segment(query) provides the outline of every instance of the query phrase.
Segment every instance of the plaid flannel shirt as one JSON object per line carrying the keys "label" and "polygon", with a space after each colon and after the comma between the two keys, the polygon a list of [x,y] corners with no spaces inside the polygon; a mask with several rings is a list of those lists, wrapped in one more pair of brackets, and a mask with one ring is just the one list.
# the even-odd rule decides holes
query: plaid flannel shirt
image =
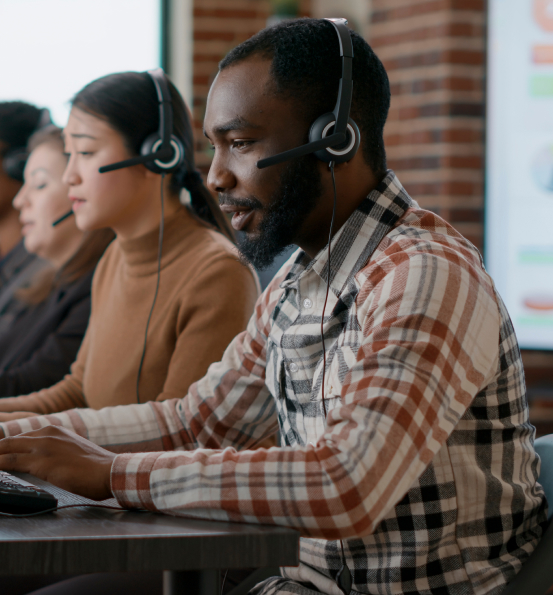
{"label": "plaid flannel shirt", "polygon": [[[515,574],[538,543],[547,508],[537,478],[540,462],[533,449],[534,428],[529,424],[522,364],[512,324],[476,249],[438,216],[417,207],[391,171],[333,237],[329,297],[323,324],[326,349],[325,416],[322,401],[322,367],[321,318],[327,283],[327,250],[310,261],[301,251],[293,257],[260,298],[246,332],[235,338],[222,357],[183,399],[94,410],[84,409],[1,424],[8,436],[49,424],[63,425],[116,452],[111,479],[112,491],[122,505],[213,519],[284,525],[300,529],[300,569],[283,569],[284,578],[270,580],[261,590],[267,593],[309,591],[293,581],[308,582],[329,595],[340,595],[333,580],[341,564],[340,538],[352,573],[354,591],[375,594],[497,594]],[[248,450],[279,428],[282,447]]]}

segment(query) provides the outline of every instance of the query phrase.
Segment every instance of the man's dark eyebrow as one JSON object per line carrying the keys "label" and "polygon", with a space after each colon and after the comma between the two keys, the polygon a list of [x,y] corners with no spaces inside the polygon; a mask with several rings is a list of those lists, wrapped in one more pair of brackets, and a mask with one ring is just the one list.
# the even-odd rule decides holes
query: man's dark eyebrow
{"label": "man's dark eyebrow", "polygon": [[[216,135],[222,135],[229,131],[242,130],[248,128],[258,129],[262,127],[252,123],[248,121],[242,117],[236,117],[226,123],[216,127],[213,131]],[[204,130],[204,135],[207,136],[205,129]]]}

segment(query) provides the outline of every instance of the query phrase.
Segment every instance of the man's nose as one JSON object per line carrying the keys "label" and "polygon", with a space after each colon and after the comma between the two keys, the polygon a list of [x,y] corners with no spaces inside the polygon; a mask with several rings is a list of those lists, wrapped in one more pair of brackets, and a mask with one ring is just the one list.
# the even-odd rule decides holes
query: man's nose
{"label": "man's nose", "polygon": [[217,157],[217,153],[213,160],[207,176],[207,185],[210,190],[218,193],[227,191],[235,187],[236,183],[236,179],[233,173],[224,162],[222,158]]}

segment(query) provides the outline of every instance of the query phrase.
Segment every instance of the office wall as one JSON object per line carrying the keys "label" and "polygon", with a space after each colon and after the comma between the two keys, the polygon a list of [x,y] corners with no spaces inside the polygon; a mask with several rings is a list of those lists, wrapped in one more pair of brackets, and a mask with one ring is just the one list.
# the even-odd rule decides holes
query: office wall
{"label": "office wall", "polygon": [[426,208],[437,212],[480,248],[483,244],[484,158],[485,18],[484,0],[373,0],[371,31],[371,44],[384,63],[390,77],[392,101],[385,139],[390,167],[396,171],[409,192]]}
{"label": "office wall", "polygon": [[[196,157],[198,168],[207,173],[211,158],[207,142],[202,133],[202,125],[209,88],[217,72],[219,62],[229,50],[265,27],[269,18],[274,12],[276,2],[269,0],[193,0],[193,110],[196,138]],[[298,13],[303,16],[310,16],[310,0],[298,0]]]}
{"label": "office wall", "polygon": [[[392,93],[392,103],[385,135],[389,167],[394,169],[410,194],[423,206],[438,213],[482,250],[483,246],[483,233],[485,126],[486,0],[372,0],[370,43],[383,61],[390,77]],[[553,431],[553,353],[544,351],[522,351],[531,408],[531,417],[541,433]]]}
{"label": "office wall", "polygon": [[228,51],[266,26],[267,19],[271,13],[271,6],[269,0],[194,0],[193,5],[193,111],[196,135],[196,156],[197,164],[204,172],[208,169],[211,157],[208,148],[208,144],[202,133],[202,125],[208,91],[212,81],[217,72],[217,65]]}
{"label": "office wall", "polygon": [[311,14],[314,18],[337,17],[343,17],[348,19],[349,25],[356,31],[364,35],[365,39],[369,39],[371,11],[372,0],[311,0]]}

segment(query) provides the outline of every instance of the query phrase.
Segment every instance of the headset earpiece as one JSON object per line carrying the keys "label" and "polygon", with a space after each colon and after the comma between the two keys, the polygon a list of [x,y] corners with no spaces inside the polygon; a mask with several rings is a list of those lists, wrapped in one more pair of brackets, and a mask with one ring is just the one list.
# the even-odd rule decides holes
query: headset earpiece
{"label": "headset earpiece", "polygon": [[185,163],[185,150],[182,141],[172,134],[173,126],[173,113],[172,100],[167,78],[162,69],[146,71],[154,85],[158,101],[159,123],[157,132],[150,135],[143,141],[140,150],[140,155],[123,161],[100,167],[98,172],[105,173],[140,164],[156,174],[167,174],[175,171]]}
{"label": "headset earpiece", "polygon": [[[172,151],[172,157],[168,160],[155,160],[144,163],[145,167],[151,171],[158,174],[166,173],[171,173],[177,169],[183,164],[185,152],[183,144],[175,135],[171,135],[170,140]],[[141,147],[141,155],[145,156],[154,154],[161,147],[162,140],[158,133],[153,133],[146,138]]]}
{"label": "headset earpiece", "polygon": [[257,162],[257,167],[261,169],[310,154],[314,154],[317,158],[325,162],[343,163],[352,159],[358,151],[360,144],[360,132],[358,127],[349,116],[351,107],[353,84],[352,65],[353,57],[353,44],[346,19],[324,19],[333,26],[338,36],[342,66],[342,72],[339,84],[337,100],[333,111],[320,116],[311,126],[308,143],[273,156],[262,159]]}
{"label": "headset earpiece", "polygon": [[[358,151],[360,144],[360,132],[358,126],[350,117],[348,121],[346,135],[346,141],[339,145],[316,151],[313,153],[319,160],[329,163],[333,161],[337,164],[346,162],[352,159]],[[309,142],[315,142],[325,138],[334,132],[336,117],[334,113],[330,112],[318,118],[313,124],[310,130],[309,137]]]}

